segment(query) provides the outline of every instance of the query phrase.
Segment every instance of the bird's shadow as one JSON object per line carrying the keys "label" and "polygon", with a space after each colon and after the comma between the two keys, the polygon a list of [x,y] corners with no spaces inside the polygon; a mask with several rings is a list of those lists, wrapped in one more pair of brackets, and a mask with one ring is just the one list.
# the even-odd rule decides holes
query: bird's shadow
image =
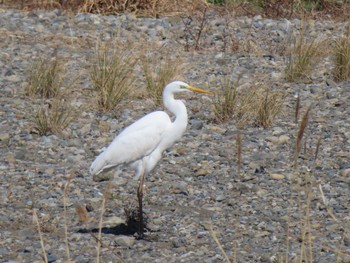
{"label": "bird's shadow", "polygon": [[[126,235],[131,236],[138,232],[138,226],[134,225],[119,224],[119,225],[108,227],[104,227],[100,230],[103,234],[122,235]],[[81,233],[97,233],[99,232],[99,228],[94,228],[90,229],[84,228],[85,229],[80,229],[76,232]]]}
{"label": "bird's shadow", "polygon": [[[138,218],[136,215],[135,211],[131,211],[131,212],[127,214],[127,218],[126,223],[121,223],[113,226],[103,227],[102,226],[101,233],[105,234],[120,235],[124,235],[131,236],[138,235],[139,231],[140,223]],[[96,233],[100,232],[98,227],[93,227],[91,228],[81,228],[76,231],[79,233]],[[143,228],[145,232],[150,232],[151,230],[147,227],[148,217],[144,215]]]}

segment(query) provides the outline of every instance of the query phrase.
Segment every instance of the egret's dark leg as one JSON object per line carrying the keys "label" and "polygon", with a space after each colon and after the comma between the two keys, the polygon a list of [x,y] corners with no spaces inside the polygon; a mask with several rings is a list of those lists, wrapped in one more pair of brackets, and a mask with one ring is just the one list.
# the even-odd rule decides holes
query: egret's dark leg
{"label": "egret's dark leg", "polygon": [[143,195],[144,177],[144,173],[142,173],[140,178],[140,182],[138,187],[137,194],[139,205],[139,238],[142,239],[143,237],[144,228],[143,217]]}

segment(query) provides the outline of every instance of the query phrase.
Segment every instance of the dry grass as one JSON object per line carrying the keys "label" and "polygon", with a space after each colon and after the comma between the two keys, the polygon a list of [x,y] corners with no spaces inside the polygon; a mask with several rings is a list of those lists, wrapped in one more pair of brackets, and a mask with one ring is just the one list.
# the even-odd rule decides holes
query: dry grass
{"label": "dry grass", "polygon": [[44,9],[53,9],[55,8],[69,10],[75,12],[95,13],[105,15],[113,15],[127,12],[132,13],[138,16],[157,17],[164,15],[170,16],[185,13],[200,6],[206,4],[204,0],[184,0],[180,1],[164,0],[63,0],[0,0],[0,4],[3,4],[11,8],[18,8],[27,10]]}
{"label": "dry grass", "polygon": [[163,57],[156,56],[142,57],[142,65],[146,81],[146,90],[148,95],[153,101],[156,107],[162,105],[162,93],[166,85],[177,78],[180,74],[182,67],[181,61],[177,58],[171,58],[170,55],[166,55]]}
{"label": "dry grass", "polygon": [[182,19],[184,26],[184,41],[185,39],[184,47],[185,51],[204,49],[203,48],[201,41],[203,34],[207,29],[208,25],[208,11],[209,9],[207,5],[204,6],[195,10],[191,10],[191,11],[186,13]]}
{"label": "dry grass", "polygon": [[76,214],[78,215],[79,221],[81,224],[85,224],[89,222],[90,219],[89,218],[88,212],[86,206],[87,205],[77,205],[75,208]]}
{"label": "dry grass", "polygon": [[179,14],[188,15],[193,9],[202,9],[204,5],[221,12],[223,11],[231,13],[237,16],[252,16],[260,14],[264,17],[275,18],[285,18],[290,19],[294,17],[300,18],[306,16],[314,18],[320,18],[324,17],[341,20],[348,18],[350,7],[349,1],[336,2],[331,0],[311,1],[269,0],[265,1],[259,0],[251,0],[247,1],[239,0],[184,0],[180,1],[166,0],[0,0],[0,5],[3,4],[7,7],[29,10],[38,9],[51,9],[56,8],[68,10],[75,12],[82,12],[104,14],[102,15],[118,14],[124,12],[132,13],[138,16],[144,16],[153,17],[179,15]]}
{"label": "dry grass", "polygon": [[116,108],[121,101],[129,94],[132,88],[135,78],[133,75],[134,68],[137,62],[137,58],[128,49],[117,43],[113,42],[96,48],[96,53],[90,72],[90,77],[94,88],[98,93],[98,102],[99,108],[103,111],[108,111]]}
{"label": "dry grass", "polygon": [[286,80],[290,82],[294,81],[298,78],[303,78],[308,77],[312,70],[312,66],[317,62],[318,55],[321,55],[323,41],[316,39],[310,39],[310,40],[306,38],[305,27],[303,27],[301,32],[299,36],[294,39],[293,44],[289,52],[287,65],[285,71],[285,76]]}
{"label": "dry grass", "polygon": [[102,236],[103,220],[103,216],[105,212],[106,206],[106,195],[104,194],[103,196],[101,208],[99,224],[99,228],[97,240],[96,254],[97,252],[96,258],[96,262],[99,263],[100,261],[101,250],[102,242]]}
{"label": "dry grass", "polygon": [[345,35],[338,38],[335,42],[334,59],[335,67],[333,72],[335,80],[340,81],[349,80],[350,78],[350,21],[348,24],[347,31]]}
{"label": "dry grass", "polygon": [[60,90],[59,90],[62,83],[62,75],[65,71],[65,68],[61,60],[56,57],[43,56],[35,60],[33,64],[28,71],[27,76],[27,80],[28,84],[26,87],[26,94],[33,97],[38,96],[44,98],[49,98],[57,96]]}
{"label": "dry grass", "polygon": [[115,14],[126,12],[130,12],[140,16],[157,17],[161,15],[176,15],[181,13],[185,13],[189,10],[203,4],[206,1],[202,0],[196,0],[192,1],[188,0],[179,1],[163,0],[132,0],[128,1],[122,0],[85,0],[81,6],[80,11],[90,13],[97,13],[106,15]]}
{"label": "dry grass", "polygon": [[284,103],[285,95],[284,93],[278,90],[276,91],[271,91],[268,87],[264,87],[258,90],[257,95],[257,111],[256,115],[254,119],[254,124],[259,127],[268,128],[272,126],[273,122],[278,114],[280,113]]}
{"label": "dry grass", "polygon": [[66,250],[67,262],[71,262],[70,251],[69,247],[68,234],[68,224],[67,211],[68,197],[68,193],[71,180],[71,176],[67,176],[67,181],[64,188],[63,202],[64,210],[64,229]]}
{"label": "dry grass", "polygon": [[215,121],[220,123],[223,122],[230,120],[234,115],[236,110],[239,98],[238,91],[237,89],[239,84],[239,78],[234,82],[228,79],[224,79],[221,84],[221,88],[220,91],[216,93],[216,96],[213,103],[213,108]]}
{"label": "dry grass", "polygon": [[240,178],[241,174],[242,158],[242,139],[241,132],[238,128],[236,137],[237,151],[237,174]]}
{"label": "dry grass", "polygon": [[249,124],[260,127],[267,128],[271,127],[277,115],[281,112],[286,94],[277,89],[273,91],[272,89],[260,82],[259,82],[249,87],[244,90],[240,90],[238,86],[239,79],[234,83],[231,81],[224,80],[221,88],[221,92],[219,92],[213,103],[214,119],[218,122],[225,122],[235,117],[238,126]]}
{"label": "dry grass", "polygon": [[294,115],[295,123],[297,123],[299,118],[300,104],[300,95],[298,92],[296,95],[295,113]]}
{"label": "dry grass", "polygon": [[298,160],[301,149],[302,141],[305,131],[306,128],[308,124],[309,116],[311,110],[311,106],[310,105],[303,116],[297,135],[295,148],[294,165],[294,170],[296,171],[298,168]]}
{"label": "dry grass", "polygon": [[[231,263],[231,261],[228,256],[223,247],[221,243],[218,239],[216,235],[216,233],[213,229],[213,226],[211,225],[209,225],[209,232],[211,236],[215,242],[219,249],[221,253],[224,257],[226,262],[229,263]],[[232,263],[236,263],[236,261],[232,261]]]}
{"label": "dry grass", "polygon": [[41,106],[34,115],[33,119],[34,125],[34,131],[40,135],[59,134],[76,118],[76,114],[73,108],[67,100],[60,98],[55,98],[52,102],[45,106]]}
{"label": "dry grass", "polygon": [[39,8],[41,9],[45,9],[62,8],[62,5],[61,5],[59,0],[2,0],[1,2],[0,0],[0,4],[3,3],[11,6],[12,7],[14,6],[23,9],[35,9]]}
{"label": "dry grass", "polygon": [[41,229],[37,213],[36,209],[33,209],[33,220],[37,227],[38,234],[40,239],[40,243],[43,255],[43,259],[45,263],[49,262],[48,261],[47,253],[46,253],[44,240],[43,238]]}

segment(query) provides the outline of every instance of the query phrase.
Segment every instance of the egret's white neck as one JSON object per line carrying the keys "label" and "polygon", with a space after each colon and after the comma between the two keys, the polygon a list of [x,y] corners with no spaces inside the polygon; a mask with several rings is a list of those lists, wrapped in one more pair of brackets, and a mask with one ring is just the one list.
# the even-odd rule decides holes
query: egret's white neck
{"label": "egret's white neck", "polygon": [[173,93],[168,92],[164,92],[163,97],[164,104],[167,109],[172,113],[174,114],[176,118],[173,124],[177,124],[179,128],[184,129],[186,128],[188,120],[187,110],[184,103],[180,100],[176,100]]}

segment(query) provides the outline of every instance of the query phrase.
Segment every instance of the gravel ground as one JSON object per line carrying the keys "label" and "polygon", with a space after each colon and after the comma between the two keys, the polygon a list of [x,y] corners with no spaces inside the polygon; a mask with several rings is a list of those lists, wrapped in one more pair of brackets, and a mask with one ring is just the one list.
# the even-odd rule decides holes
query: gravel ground
{"label": "gravel ground", "polygon": [[[236,78],[241,74],[243,86],[254,84],[260,77],[288,94],[283,110],[270,129],[248,126],[242,130],[242,162],[241,175],[237,174],[237,128],[234,120],[221,124],[214,123],[210,96],[185,95],[191,123],[183,138],[167,152],[157,168],[146,180],[145,212],[148,218],[148,229],[145,240],[136,240],[133,235],[121,235],[121,222],[125,221],[124,209],[135,205],[137,184],[127,170],[114,178],[107,202],[102,237],[101,262],[225,262],[225,257],[215,240],[214,234],[231,262],[282,262],[288,253],[289,262],[295,262],[303,256],[309,262],[350,262],[350,160],[350,81],[337,83],[331,79],[332,61],[329,57],[322,58],[308,78],[296,83],[286,83],[282,76],[286,63],[285,48],[292,35],[300,30],[301,21],[273,20],[256,17],[228,18],[211,13],[199,42],[200,50],[194,51],[195,44],[190,33],[196,34],[198,21],[194,19],[187,31],[183,20],[174,17],[161,19],[139,19],[126,15],[106,17],[86,14],[68,15],[58,10],[27,12],[0,9],[0,128],[0,183],[1,196],[0,225],[0,262],[43,262],[43,253],[37,228],[33,218],[33,207],[37,211],[48,262],[67,262],[64,226],[67,226],[70,257],[73,262],[96,262],[97,232],[103,193],[109,183],[101,178],[92,178],[87,170],[100,149],[108,144],[122,128],[154,109],[151,101],[142,97],[132,97],[116,110],[106,113],[96,110],[95,95],[88,77],[88,69],[96,41],[110,39],[114,36],[134,44],[147,43],[170,50],[187,65],[182,80],[199,87],[216,91],[224,75]],[[55,53],[65,60],[69,77],[80,76],[78,85],[70,95],[74,107],[79,108],[79,117],[61,135],[39,136],[33,132],[32,116],[41,101],[25,96],[26,72],[36,57]],[[300,93],[302,115],[309,104],[313,105],[299,162],[299,173],[293,173],[293,157],[297,125],[294,120],[295,96]],[[326,21],[309,21],[306,26],[307,35],[334,38],[344,31],[345,24]],[[67,195],[67,214],[65,217],[63,201],[64,187],[70,175],[71,179]],[[88,222],[82,223],[76,208],[87,208]],[[143,90],[144,81],[140,76],[135,83],[135,88]],[[312,161],[319,138],[321,143],[317,160]]]}

